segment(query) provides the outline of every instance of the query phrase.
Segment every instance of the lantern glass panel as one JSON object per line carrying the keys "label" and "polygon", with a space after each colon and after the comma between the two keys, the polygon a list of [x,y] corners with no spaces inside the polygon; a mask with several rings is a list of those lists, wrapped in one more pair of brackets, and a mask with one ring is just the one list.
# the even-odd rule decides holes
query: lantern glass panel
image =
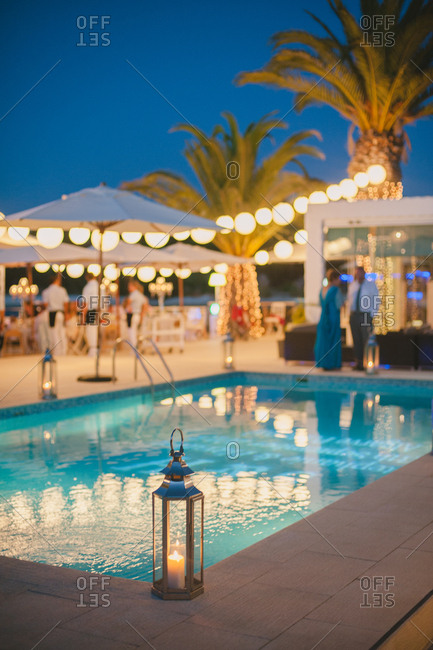
{"label": "lantern glass panel", "polygon": [[154,551],[153,566],[153,582],[162,580],[163,574],[163,552],[162,537],[163,515],[163,500],[158,496],[153,494],[153,520],[154,524],[153,531],[153,547]]}
{"label": "lantern glass panel", "polygon": [[202,570],[203,564],[202,560],[203,548],[202,530],[203,532],[203,499],[198,499],[192,502],[193,514],[193,551],[194,555],[193,560],[193,569],[194,581],[203,582],[203,575]]}
{"label": "lantern glass panel", "polygon": [[186,527],[186,500],[167,500],[167,533],[168,547],[167,570],[167,581],[169,589],[184,589],[187,562]]}

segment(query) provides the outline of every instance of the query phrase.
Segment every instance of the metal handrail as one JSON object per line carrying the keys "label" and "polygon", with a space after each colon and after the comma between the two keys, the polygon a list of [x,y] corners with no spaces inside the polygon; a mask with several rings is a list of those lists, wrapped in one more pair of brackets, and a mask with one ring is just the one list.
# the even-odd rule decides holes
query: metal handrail
{"label": "metal handrail", "polygon": [[134,379],[137,380],[137,360],[139,361],[144,371],[148,378],[153,392],[154,388],[154,383],[151,375],[148,370],[145,366],[141,358],[141,356],[136,347],[132,344],[125,338],[117,338],[114,344],[112,356],[112,381],[115,382],[116,381],[115,370],[115,361],[117,349],[118,345],[123,342],[129,345],[129,346],[133,351],[135,355],[134,372]]}
{"label": "metal handrail", "polygon": [[[169,376],[172,387],[174,389],[175,382],[174,377],[160,350],[155,341],[150,337],[146,337],[142,335],[138,339],[140,343],[144,340],[149,341],[152,345],[155,351],[158,355],[167,372]],[[136,368],[136,361],[135,366]]]}

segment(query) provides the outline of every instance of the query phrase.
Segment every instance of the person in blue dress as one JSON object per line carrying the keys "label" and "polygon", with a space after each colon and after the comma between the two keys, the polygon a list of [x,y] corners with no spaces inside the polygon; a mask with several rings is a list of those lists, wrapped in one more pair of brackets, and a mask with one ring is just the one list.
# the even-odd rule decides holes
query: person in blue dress
{"label": "person in blue dress", "polygon": [[314,350],[316,363],[316,366],[325,370],[331,370],[340,369],[342,364],[342,352],[340,318],[340,309],[344,302],[343,295],[339,288],[340,282],[340,275],[336,269],[329,269],[326,274],[327,281],[321,290],[319,299],[322,310],[320,320],[317,327],[317,332]]}

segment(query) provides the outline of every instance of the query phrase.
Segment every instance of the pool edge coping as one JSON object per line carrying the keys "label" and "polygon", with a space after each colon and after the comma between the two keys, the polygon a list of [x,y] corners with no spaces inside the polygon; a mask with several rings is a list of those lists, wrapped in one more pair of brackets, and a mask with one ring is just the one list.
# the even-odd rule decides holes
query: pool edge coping
{"label": "pool edge coping", "polygon": [[[433,389],[433,378],[427,379],[421,377],[405,378],[388,377],[382,374],[368,375],[359,375],[313,374],[309,372],[302,374],[298,371],[282,373],[275,373],[256,370],[234,370],[207,375],[199,375],[194,377],[182,379],[172,385],[167,382],[154,384],[153,388],[149,385],[143,385],[108,391],[68,397],[47,401],[41,400],[25,404],[0,408],[0,419],[9,419],[22,416],[55,411],[82,405],[120,399],[137,396],[151,396],[153,392],[161,393],[170,389],[180,395],[177,388],[186,385],[207,383],[228,377],[239,377],[240,381],[245,380],[249,377],[263,376],[267,379],[294,381],[291,391],[298,386],[302,387],[318,385],[326,383],[330,388],[344,388],[347,384],[352,388],[364,388],[367,383],[375,382],[379,384],[386,383],[387,388],[404,387],[413,388],[417,385],[424,389]],[[375,388],[371,388],[366,392],[374,392]]]}

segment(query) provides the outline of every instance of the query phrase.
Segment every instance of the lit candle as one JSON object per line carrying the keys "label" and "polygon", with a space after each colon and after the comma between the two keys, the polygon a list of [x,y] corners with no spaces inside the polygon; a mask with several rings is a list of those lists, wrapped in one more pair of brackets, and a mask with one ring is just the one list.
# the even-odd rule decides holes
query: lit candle
{"label": "lit candle", "polygon": [[51,395],[51,391],[52,385],[51,381],[48,381],[44,382],[42,387],[43,389],[43,397],[50,397]]}
{"label": "lit candle", "polygon": [[172,554],[168,556],[168,562],[167,566],[168,574],[168,588],[175,589],[183,589],[185,586],[185,563],[184,556],[183,556],[177,552],[179,551],[175,550]]}

